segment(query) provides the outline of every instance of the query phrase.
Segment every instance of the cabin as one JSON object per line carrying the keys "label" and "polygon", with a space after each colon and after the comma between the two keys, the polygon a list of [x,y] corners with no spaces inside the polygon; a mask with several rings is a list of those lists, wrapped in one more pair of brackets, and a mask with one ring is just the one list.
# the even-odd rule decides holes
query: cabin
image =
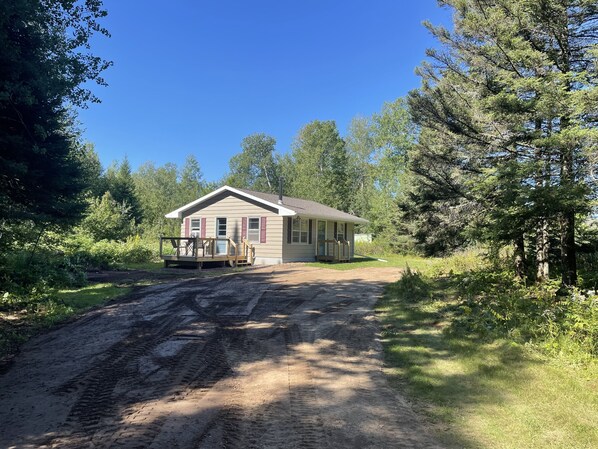
{"label": "cabin", "polygon": [[160,237],[160,254],[166,266],[173,264],[195,264],[200,267],[204,262],[219,261],[235,266],[240,265],[259,265],[309,261],[348,262],[354,257],[354,247],[355,225],[369,223],[366,220],[313,201],[231,187],[224,186],[167,214],[167,218],[182,219],[180,237]]}

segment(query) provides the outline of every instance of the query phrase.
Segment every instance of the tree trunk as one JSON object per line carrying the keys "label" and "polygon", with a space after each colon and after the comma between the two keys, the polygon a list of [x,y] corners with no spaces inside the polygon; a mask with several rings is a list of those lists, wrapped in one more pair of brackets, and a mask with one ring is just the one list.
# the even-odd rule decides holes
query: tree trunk
{"label": "tree trunk", "polygon": [[541,218],[538,223],[536,233],[536,259],[537,273],[536,277],[538,281],[546,281],[549,277],[549,243],[548,222],[545,218]]}
{"label": "tree trunk", "polygon": [[[561,239],[560,243],[561,249],[561,259],[562,283],[567,286],[575,286],[577,282],[576,250],[575,245],[575,211],[572,205],[566,204],[561,216]],[[565,146],[561,151],[561,156],[560,160],[561,164],[561,177],[560,182],[565,191],[565,195],[570,195],[570,191],[573,187],[575,183],[574,164],[573,160],[574,156],[574,152],[572,148]],[[561,132],[569,127],[571,120],[567,117],[561,117]]]}
{"label": "tree trunk", "polygon": [[[547,217],[543,216],[538,218],[536,229],[536,277],[537,281],[546,281],[549,277],[549,243],[548,222]],[[541,147],[536,148],[534,156],[538,166],[535,176],[535,184],[537,189],[543,189],[545,185],[547,176],[550,172],[550,167],[546,160],[546,155]],[[535,128],[538,136],[543,133],[542,124],[542,120],[537,119],[535,123]]]}
{"label": "tree trunk", "polygon": [[577,283],[577,270],[576,259],[575,236],[574,227],[575,229],[575,214],[571,211],[567,211],[563,216],[561,220],[561,257],[562,283],[567,286],[575,286]]}
{"label": "tree trunk", "polygon": [[520,235],[515,241],[515,269],[516,277],[521,280],[525,280],[527,271],[525,255],[525,244],[523,235]]}

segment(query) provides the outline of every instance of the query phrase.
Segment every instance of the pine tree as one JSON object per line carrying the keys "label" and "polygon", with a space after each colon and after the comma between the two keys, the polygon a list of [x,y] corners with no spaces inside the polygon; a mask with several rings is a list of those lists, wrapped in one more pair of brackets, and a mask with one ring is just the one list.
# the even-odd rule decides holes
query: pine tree
{"label": "pine tree", "polygon": [[130,164],[126,156],[120,164],[115,163],[107,169],[105,176],[106,186],[107,190],[111,193],[113,199],[120,204],[126,204],[130,211],[131,215],[137,224],[142,223],[143,215],[137,194]]}
{"label": "pine tree", "polygon": [[98,101],[84,83],[89,80],[105,84],[99,74],[111,64],[89,53],[89,41],[95,33],[109,35],[98,21],[106,14],[100,1],[67,2],[54,0],[9,0],[0,3],[0,236],[3,232],[4,224],[11,226],[23,220],[30,220],[43,226],[72,222],[80,217],[85,208],[85,202],[82,194],[85,190],[85,179],[77,133],[74,126],[74,116],[68,105],[83,106],[90,101]]}
{"label": "pine tree", "polygon": [[595,2],[583,0],[508,0],[493,1],[452,0],[440,2],[454,9],[455,30],[451,32],[441,27],[428,27],[443,45],[443,51],[428,51],[433,63],[424,64],[419,70],[423,82],[421,89],[410,94],[411,113],[425,132],[415,152],[415,172],[432,187],[441,204],[443,192],[454,192],[457,201],[475,206],[468,209],[477,220],[468,219],[491,240],[516,242],[519,253],[523,235],[534,236],[539,277],[546,277],[549,234],[550,229],[560,229],[560,238],[563,284],[572,285],[576,282],[575,249],[575,215],[588,213],[589,193],[595,188],[588,174],[587,158],[596,152],[596,46],[598,38],[598,7]]}

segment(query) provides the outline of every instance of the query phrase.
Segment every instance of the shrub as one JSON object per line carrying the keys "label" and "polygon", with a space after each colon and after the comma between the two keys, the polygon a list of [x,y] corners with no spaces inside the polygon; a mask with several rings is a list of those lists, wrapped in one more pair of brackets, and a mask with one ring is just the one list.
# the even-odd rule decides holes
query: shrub
{"label": "shrub", "polygon": [[416,302],[430,298],[431,288],[430,290],[429,280],[416,271],[411,270],[408,265],[403,272],[400,280],[389,287],[391,293],[404,299],[409,302]]}
{"label": "shrub", "polygon": [[470,272],[458,277],[458,288],[461,298],[447,332],[473,334],[486,339],[506,337],[522,343],[536,343],[548,352],[566,353],[579,357],[598,357],[598,298],[594,292],[585,292],[575,289],[564,291],[559,282],[554,280],[528,286],[519,281],[508,271],[489,268]]}
{"label": "shrub", "polygon": [[138,236],[128,238],[125,242],[120,242],[105,240],[96,242],[89,236],[79,234],[69,241],[68,245],[65,249],[78,264],[88,269],[105,269],[116,268],[129,263],[135,263],[146,262],[155,259],[156,255],[154,250],[150,249],[147,243],[143,242]]}
{"label": "shrub", "polygon": [[61,253],[44,250],[39,250],[34,253],[24,251],[14,252],[4,254],[0,262],[0,290],[4,292],[25,292],[33,289],[42,290],[48,287],[76,287],[86,285],[85,275],[81,269],[71,258]]}

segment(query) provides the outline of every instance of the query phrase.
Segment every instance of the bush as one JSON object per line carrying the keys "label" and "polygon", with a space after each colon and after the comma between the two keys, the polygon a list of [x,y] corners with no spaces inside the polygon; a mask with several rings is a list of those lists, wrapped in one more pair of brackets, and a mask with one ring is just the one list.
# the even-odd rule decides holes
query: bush
{"label": "bush", "polygon": [[412,255],[417,253],[414,240],[410,236],[404,235],[394,236],[392,240],[387,238],[384,236],[378,236],[371,242],[355,242],[355,253],[361,255],[378,255],[380,256],[394,254]]}
{"label": "bush", "polygon": [[429,280],[416,271],[411,270],[408,265],[403,272],[400,280],[393,284],[389,288],[391,293],[404,299],[408,302],[416,302],[428,299],[430,298],[431,288],[430,290]]}
{"label": "bush", "polygon": [[96,242],[89,236],[78,234],[68,244],[65,250],[77,263],[87,269],[105,269],[118,268],[125,264],[146,262],[155,259],[157,255],[154,250],[149,248],[148,244],[142,241],[138,236],[132,237],[123,242],[104,240]]}
{"label": "bush", "polygon": [[27,292],[34,289],[43,290],[48,287],[57,288],[84,286],[86,282],[84,272],[71,258],[59,253],[46,250],[39,250],[34,253],[24,251],[7,253],[2,258],[0,262],[0,291],[5,292]]}
{"label": "bush", "polygon": [[598,297],[593,291],[585,292],[575,289],[564,291],[558,281],[552,281],[526,286],[506,270],[485,269],[464,274],[458,278],[458,289],[462,299],[455,309],[455,315],[448,332],[473,334],[483,338],[506,337],[522,343],[534,343],[551,353],[565,353],[582,357],[598,357]]}

